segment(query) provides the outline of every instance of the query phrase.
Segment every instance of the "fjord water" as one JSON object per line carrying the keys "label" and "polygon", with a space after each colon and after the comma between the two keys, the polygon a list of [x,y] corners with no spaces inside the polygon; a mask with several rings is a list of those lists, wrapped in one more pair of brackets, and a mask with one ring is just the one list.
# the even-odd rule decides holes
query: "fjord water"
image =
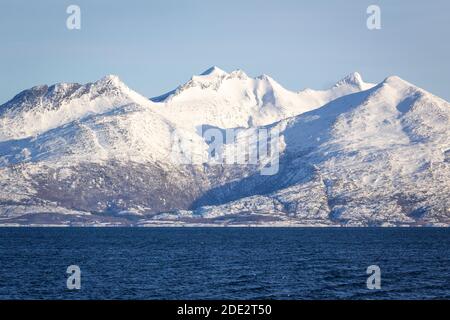
{"label": "fjord water", "polygon": [[[450,299],[450,230],[437,228],[363,228],[357,229],[311,228],[83,228],[0,228],[0,299],[423,299]],[[69,265],[78,265],[81,269],[81,289],[72,291],[66,289],[66,270]],[[381,267],[381,290],[368,290],[366,268],[372,264]]]}

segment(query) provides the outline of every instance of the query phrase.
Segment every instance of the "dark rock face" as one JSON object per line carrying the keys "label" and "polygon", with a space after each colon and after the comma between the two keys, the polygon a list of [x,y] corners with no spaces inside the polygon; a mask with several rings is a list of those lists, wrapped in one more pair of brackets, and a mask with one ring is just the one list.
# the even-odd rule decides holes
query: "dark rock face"
{"label": "dark rock face", "polygon": [[[33,177],[33,184],[39,198],[58,203],[58,205],[76,210],[91,212],[107,212],[112,214],[122,211],[133,209],[138,209],[146,213],[154,213],[188,208],[203,191],[204,186],[208,184],[204,176],[197,176],[198,183],[193,183],[193,175],[189,170],[175,169],[169,173],[157,165],[151,164],[146,165],[134,163],[125,164],[112,162],[104,165],[83,163],[75,168],[48,168]],[[61,172],[68,169],[74,173],[70,176],[61,178]]]}

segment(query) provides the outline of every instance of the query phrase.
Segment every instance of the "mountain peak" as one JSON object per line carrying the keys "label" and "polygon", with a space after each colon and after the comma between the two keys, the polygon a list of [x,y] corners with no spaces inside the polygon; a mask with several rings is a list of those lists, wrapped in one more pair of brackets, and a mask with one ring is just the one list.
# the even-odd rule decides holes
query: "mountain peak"
{"label": "mountain peak", "polygon": [[119,77],[117,75],[109,74],[100,79],[101,80],[96,81],[96,84],[108,84],[116,86],[122,85],[123,83]]}
{"label": "mountain peak", "polygon": [[353,72],[342,79],[335,84],[335,87],[338,87],[344,85],[349,85],[361,88],[364,84],[364,82],[361,76],[358,72]]}
{"label": "mountain peak", "polygon": [[116,81],[120,81],[120,80],[119,76],[113,74],[109,74],[105,76],[104,79],[107,80]]}
{"label": "mountain peak", "polygon": [[109,74],[92,83],[89,83],[84,86],[86,86],[91,90],[99,90],[103,92],[104,89],[108,92],[119,92],[126,93],[130,91],[129,87],[120,79],[118,75]]}
{"label": "mountain peak", "polygon": [[200,74],[202,76],[213,76],[217,75],[218,76],[226,74],[226,72],[225,71],[221,69],[216,66],[212,66]]}
{"label": "mountain peak", "polygon": [[382,83],[389,84],[395,84],[408,85],[412,86],[413,85],[409,83],[398,76],[394,75],[386,78]]}
{"label": "mountain peak", "polygon": [[248,79],[248,75],[242,70],[241,69],[237,69],[233,71],[229,74],[229,77],[231,78]]}
{"label": "mountain peak", "polygon": [[262,74],[260,75],[255,79],[271,82],[275,82],[275,80],[273,78],[266,74]]}

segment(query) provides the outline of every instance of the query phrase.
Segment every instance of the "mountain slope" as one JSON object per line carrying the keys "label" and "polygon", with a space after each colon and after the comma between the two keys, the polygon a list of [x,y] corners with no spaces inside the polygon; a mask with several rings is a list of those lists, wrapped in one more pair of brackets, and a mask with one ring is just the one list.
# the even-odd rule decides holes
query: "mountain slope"
{"label": "mountain slope", "polygon": [[[289,170],[264,181],[263,185],[271,185],[269,190],[258,190],[257,195],[227,203],[217,202],[220,206],[202,208],[199,213],[206,216],[232,215],[243,211],[276,214],[291,222],[330,224],[363,225],[435,224],[448,225],[450,221],[450,104],[396,77],[390,77],[372,89],[340,98],[318,109],[293,118],[281,121],[272,127],[281,132],[284,148],[281,161],[282,166],[291,166]],[[285,184],[287,174],[310,167],[310,174]],[[235,189],[242,190],[247,187],[244,182]]]}
{"label": "mountain slope", "polygon": [[[321,91],[306,90],[298,93],[288,92],[266,75],[253,80],[240,71],[227,73],[217,68],[211,68],[175,91],[151,101],[129,89],[115,77],[108,77],[92,84],[44,86],[25,91],[0,108],[0,224],[61,224],[84,225],[94,224],[171,225],[187,224],[270,225],[337,225],[358,226],[391,225],[450,225],[450,107],[449,103],[397,77],[390,77],[377,85],[365,84],[357,73],[346,77],[329,90]],[[238,150],[247,157],[260,146],[261,141],[248,139],[262,130],[272,134],[280,152],[267,154],[266,162],[237,164],[213,163],[208,159],[209,141],[200,134],[199,127],[214,128],[220,132],[234,128],[237,136],[225,144],[221,153]],[[260,171],[267,161],[280,162],[276,175],[262,175]],[[192,152],[195,160],[187,163],[174,156],[181,148]]]}

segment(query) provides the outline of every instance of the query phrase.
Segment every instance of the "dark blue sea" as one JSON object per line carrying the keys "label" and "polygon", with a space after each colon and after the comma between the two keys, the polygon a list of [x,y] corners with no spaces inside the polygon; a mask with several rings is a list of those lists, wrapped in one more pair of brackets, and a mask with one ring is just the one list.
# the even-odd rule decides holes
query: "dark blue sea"
{"label": "dark blue sea", "polygon": [[[0,228],[0,299],[450,299],[450,229],[421,228],[396,228],[325,229],[319,228],[72,228]],[[66,270],[69,265],[79,265],[81,272],[81,289],[69,290],[66,286],[67,275]],[[367,277],[366,270],[369,265],[378,265],[381,271],[381,289],[368,290],[366,283]]]}

